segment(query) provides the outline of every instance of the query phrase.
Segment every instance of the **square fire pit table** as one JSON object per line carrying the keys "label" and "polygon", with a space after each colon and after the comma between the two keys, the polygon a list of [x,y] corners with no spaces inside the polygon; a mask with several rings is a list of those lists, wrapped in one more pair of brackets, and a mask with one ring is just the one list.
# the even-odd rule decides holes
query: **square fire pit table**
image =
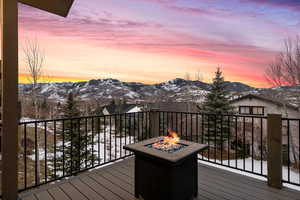
{"label": "square fire pit table", "polygon": [[135,156],[135,197],[141,197],[145,200],[188,200],[198,195],[198,175],[197,154],[206,148],[207,148],[207,145],[181,140],[177,143],[183,147],[171,152],[158,150],[151,145],[164,139],[161,136],[156,138],[149,139],[138,143],[127,145],[122,148],[134,152]]}

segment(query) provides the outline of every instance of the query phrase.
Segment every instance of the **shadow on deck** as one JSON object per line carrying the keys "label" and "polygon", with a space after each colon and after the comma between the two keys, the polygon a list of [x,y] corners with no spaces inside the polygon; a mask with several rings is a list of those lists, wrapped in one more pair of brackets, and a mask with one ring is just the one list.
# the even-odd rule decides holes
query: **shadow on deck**
{"label": "shadow on deck", "polygon": [[[20,198],[23,200],[92,200],[134,200],[134,163],[132,158],[124,160],[102,168],[83,173],[75,177],[69,179],[26,192],[20,193]],[[223,199],[232,200],[240,200],[242,199],[251,200],[255,199],[260,200],[300,200],[300,192],[285,188],[281,190],[274,189],[267,186],[266,182],[261,181],[256,179],[220,169],[200,164],[198,165],[199,172],[198,176],[199,180],[199,196],[194,199],[213,200],[219,200]]]}

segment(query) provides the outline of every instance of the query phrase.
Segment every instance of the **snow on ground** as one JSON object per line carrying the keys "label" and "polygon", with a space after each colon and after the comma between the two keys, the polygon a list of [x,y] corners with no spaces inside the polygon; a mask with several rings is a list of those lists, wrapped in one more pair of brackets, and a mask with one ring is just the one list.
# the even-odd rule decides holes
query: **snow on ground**
{"label": "snow on ground", "polygon": [[[229,171],[251,177],[265,181],[267,180],[267,179],[261,176],[242,171],[224,166],[207,162],[202,160],[198,162],[200,163]],[[253,159],[253,172],[259,173],[260,175],[261,171],[261,165],[262,167],[262,174],[267,175],[267,161],[262,161]],[[233,167],[237,167],[239,169],[244,169],[244,161],[243,159],[240,159],[236,160],[230,160],[228,164],[228,160],[223,160],[223,165],[225,165]],[[291,168],[290,173],[290,182],[296,183],[300,184],[300,176],[299,171],[294,170],[296,169]],[[245,170],[252,171],[252,159],[250,158],[246,158],[245,161]],[[284,166],[283,165],[282,174],[283,180],[288,180],[288,167]],[[283,184],[286,186],[300,191],[300,187],[294,185],[288,184]],[[221,160],[216,160],[216,164],[217,163],[221,164]],[[215,160],[214,159],[210,159],[210,161],[215,162]],[[208,160],[208,158],[204,157],[203,158],[204,160]]]}
{"label": "snow on ground", "polygon": [[28,122],[37,121],[38,119],[31,118],[27,117],[22,117],[20,120],[20,122]]}
{"label": "snow on ground", "polygon": [[[94,133],[94,145],[90,145],[89,144],[88,149],[93,149],[94,154],[96,158],[95,164],[97,164],[99,157],[101,161],[101,163],[116,159],[121,157],[125,155],[129,155],[130,153],[122,148],[124,145],[134,143],[134,138],[133,136],[119,137],[118,135],[114,135],[112,131],[114,130],[113,127],[111,131],[107,126],[105,130],[99,134]],[[45,157],[45,151],[43,147],[39,147],[39,159],[44,161]],[[47,152],[47,158],[49,162],[50,163],[53,159],[54,161],[54,153]],[[33,149],[33,154],[27,156],[32,160],[35,161],[35,152]],[[57,158],[62,156],[62,152],[61,152],[57,150],[56,155]],[[62,146],[63,145],[62,141],[58,141],[56,147],[57,145],[57,148]],[[70,146],[70,142],[65,142],[65,147],[66,147]],[[89,135],[93,134],[90,131]]]}

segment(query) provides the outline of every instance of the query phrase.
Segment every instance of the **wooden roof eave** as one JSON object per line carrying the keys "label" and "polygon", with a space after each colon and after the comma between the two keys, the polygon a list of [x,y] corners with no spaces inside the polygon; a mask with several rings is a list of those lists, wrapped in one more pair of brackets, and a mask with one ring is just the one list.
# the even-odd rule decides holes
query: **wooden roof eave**
{"label": "wooden roof eave", "polygon": [[67,16],[74,1],[75,0],[18,0],[19,2],[36,8],[52,13],[60,16],[65,17]]}

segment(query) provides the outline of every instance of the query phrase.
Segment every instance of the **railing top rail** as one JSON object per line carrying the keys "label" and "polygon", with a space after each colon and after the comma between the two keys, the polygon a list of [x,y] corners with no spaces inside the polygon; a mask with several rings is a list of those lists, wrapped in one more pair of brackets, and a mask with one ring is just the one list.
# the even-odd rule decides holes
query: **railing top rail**
{"label": "railing top rail", "polygon": [[300,118],[289,118],[285,117],[281,119],[284,121],[285,120],[296,121],[300,121]]}
{"label": "railing top rail", "polygon": [[[267,119],[267,116],[250,115],[246,115],[234,114],[222,114],[221,116],[237,117],[246,118],[254,118]],[[217,115],[212,113],[198,112],[188,112],[172,111],[160,111],[158,112],[169,113],[188,114],[203,115],[213,115],[211,116]]]}
{"label": "railing top rail", "polygon": [[[111,117],[121,115],[131,115],[139,113],[147,113],[150,111],[139,111],[141,112],[126,113],[122,113],[106,115],[101,115],[85,116],[69,118],[61,118],[55,119],[39,120],[24,121],[20,121],[19,124],[20,125],[28,124],[33,123],[41,123],[50,122],[61,121],[74,120],[85,119],[98,118]],[[1,127],[1,123],[0,125]]]}

